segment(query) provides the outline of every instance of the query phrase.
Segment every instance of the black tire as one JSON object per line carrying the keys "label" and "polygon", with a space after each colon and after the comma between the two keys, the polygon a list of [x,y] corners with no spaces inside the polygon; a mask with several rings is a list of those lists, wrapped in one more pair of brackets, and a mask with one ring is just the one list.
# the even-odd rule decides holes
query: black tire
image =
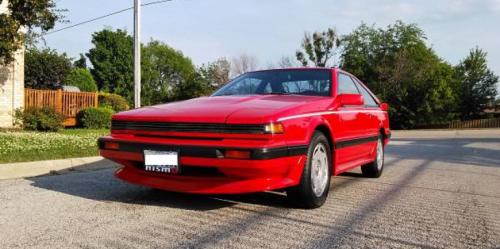
{"label": "black tire", "polygon": [[[327,139],[323,133],[316,131],[313,135],[308,150],[306,163],[304,167],[299,185],[293,187],[287,188],[287,196],[290,201],[295,205],[304,208],[310,209],[319,207],[323,205],[328,195],[330,186],[331,172],[332,168],[331,151],[330,146]],[[318,144],[321,144],[326,151],[327,165],[327,175],[326,186],[323,191],[321,195],[317,196],[313,189],[313,184],[311,178],[312,170],[311,170],[313,158],[313,154],[315,149]]]}
{"label": "black tire", "polygon": [[[363,176],[372,178],[376,178],[380,177],[383,171],[384,165],[384,155],[385,155],[383,142],[383,138],[380,134],[377,141],[377,145],[375,159],[374,161],[365,165],[361,166],[361,168]],[[380,151],[381,153],[381,164],[378,159],[379,155]],[[379,146],[381,147],[379,151]]]}

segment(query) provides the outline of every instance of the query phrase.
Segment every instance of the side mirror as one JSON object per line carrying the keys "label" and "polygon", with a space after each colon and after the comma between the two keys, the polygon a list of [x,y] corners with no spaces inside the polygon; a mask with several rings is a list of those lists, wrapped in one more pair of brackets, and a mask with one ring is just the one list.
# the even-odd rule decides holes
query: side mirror
{"label": "side mirror", "polygon": [[341,94],[337,96],[337,97],[341,107],[348,106],[360,106],[364,105],[364,99],[362,95],[358,94]]}
{"label": "side mirror", "polygon": [[390,106],[386,103],[381,103],[380,106],[381,110],[384,111],[388,111],[389,107]]}

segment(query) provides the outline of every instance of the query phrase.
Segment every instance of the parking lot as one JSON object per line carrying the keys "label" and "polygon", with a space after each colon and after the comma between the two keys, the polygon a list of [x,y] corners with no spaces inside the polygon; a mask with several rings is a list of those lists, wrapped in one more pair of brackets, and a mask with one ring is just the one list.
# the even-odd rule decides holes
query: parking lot
{"label": "parking lot", "polygon": [[71,247],[94,248],[100,247],[121,248],[294,248],[372,248],[376,247],[413,248],[500,248],[500,130],[470,130],[448,131],[395,131],[392,141],[386,150],[386,167],[381,179],[362,178],[359,169],[333,178],[330,195],[324,207],[313,210],[302,210],[289,206],[283,193],[266,193],[232,196],[199,196],[169,193],[127,184],[114,178],[112,169],[12,180],[0,180],[0,248],[64,248]]}

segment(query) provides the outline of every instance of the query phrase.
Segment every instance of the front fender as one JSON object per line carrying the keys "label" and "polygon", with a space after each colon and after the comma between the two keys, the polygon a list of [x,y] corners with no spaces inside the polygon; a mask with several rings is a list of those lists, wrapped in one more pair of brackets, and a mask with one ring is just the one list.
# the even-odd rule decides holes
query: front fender
{"label": "front fender", "polygon": [[333,128],[331,122],[323,116],[319,115],[317,116],[313,116],[293,119],[287,120],[282,122],[284,126],[285,130],[285,137],[287,145],[291,146],[298,145],[309,145],[311,139],[315,130],[320,126],[326,127],[330,132],[330,140],[333,141]]}

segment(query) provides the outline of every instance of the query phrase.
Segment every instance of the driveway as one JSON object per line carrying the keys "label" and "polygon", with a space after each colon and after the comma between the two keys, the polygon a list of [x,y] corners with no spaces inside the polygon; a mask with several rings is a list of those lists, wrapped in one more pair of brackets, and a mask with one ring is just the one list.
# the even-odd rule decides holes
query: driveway
{"label": "driveway", "polygon": [[398,248],[500,248],[500,130],[479,130],[445,131],[422,131],[396,132],[386,151],[386,167],[380,179],[361,178],[359,169],[333,178],[330,195],[324,207],[313,210],[303,210],[289,207],[283,193],[267,193],[232,196],[199,196],[169,193],[127,184],[115,179],[111,169],[23,179],[0,181],[0,248],[72,248],[76,247],[89,248],[222,248],[330,248],[334,247],[351,248],[393,247]]}

